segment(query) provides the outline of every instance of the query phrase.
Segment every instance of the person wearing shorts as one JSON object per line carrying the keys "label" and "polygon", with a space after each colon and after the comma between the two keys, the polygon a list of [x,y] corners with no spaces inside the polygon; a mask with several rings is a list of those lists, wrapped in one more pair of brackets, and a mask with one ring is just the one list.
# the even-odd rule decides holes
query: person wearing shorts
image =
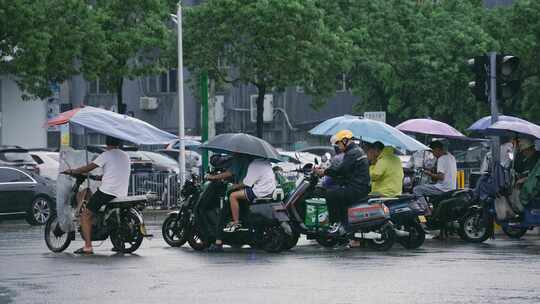
{"label": "person wearing shorts", "polygon": [[92,219],[94,214],[105,204],[117,197],[127,196],[128,192],[130,172],[131,171],[129,155],[121,150],[121,142],[118,138],[107,137],[106,142],[106,150],[88,165],[75,169],[66,170],[65,173],[71,175],[86,174],[99,167],[103,169],[103,174],[101,178],[101,185],[91,197],[85,207],[82,211],[80,220],[82,233],[85,241],[85,246],[73,252],[79,254],[93,254],[92,239]]}
{"label": "person wearing shorts", "polygon": [[243,227],[239,218],[240,208],[239,203],[242,201],[253,203],[258,198],[264,198],[272,195],[276,188],[276,182],[274,173],[270,161],[263,159],[254,159],[249,165],[246,175],[242,183],[238,185],[237,190],[232,192],[229,198],[232,216],[232,220],[223,231],[228,232],[234,232]]}
{"label": "person wearing shorts", "polygon": [[[239,219],[240,211],[240,202],[252,203],[258,198],[268,197],[272,195],[277,185],[270,161],[261,158],[257,158],[250,161],[244,178],[239,183],[235,184],[229,196],[230,207],[233,220],[222,230],[229,233],[237,231],[243,227]],[[218,180],[228,178],[233,174],[229,171],[224,173],[207,177],[208,180]],[[222,252],[222,240],[218,238],[214,244],[208,250],[212,252]]]}
{"label": "person wearing shorts", "polygon": [[116,198],[117,197],[103,192],[98,188],[97,190],[91,197],[86,205],[86,208],[94,214],[98,212],[101,207]]}

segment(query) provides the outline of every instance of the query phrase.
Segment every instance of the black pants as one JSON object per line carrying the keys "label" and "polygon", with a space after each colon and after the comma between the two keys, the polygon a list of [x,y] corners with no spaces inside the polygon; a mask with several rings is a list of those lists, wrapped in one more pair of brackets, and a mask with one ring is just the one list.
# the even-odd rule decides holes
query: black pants
{"label": "black pants", "polygon": [[346,187],[342,187],[338,188],[330,189],[326,191],[326,201],[328,209],[330,223],[334,223],[339,222],[346,225],[348,221],[347,211],[350,206],[355,203],[358,202],[367,197],[368,192],[363,193],[355,189],[351,189]]}

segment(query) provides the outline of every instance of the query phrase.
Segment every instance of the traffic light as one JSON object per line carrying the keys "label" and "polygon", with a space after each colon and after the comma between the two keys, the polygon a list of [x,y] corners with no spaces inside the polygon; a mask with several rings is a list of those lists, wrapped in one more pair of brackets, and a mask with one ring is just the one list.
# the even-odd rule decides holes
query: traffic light
{"label": "traffic light", "polygon": [[498,99],[504,100],[513,98],[520,90],[520,81],[516,79],[516,72],[518,68],[519,64],[519,58],[514,56],[508,55],[496,55],[496,65],[497,95]]}
{"label": "traffic light", "polygon": [[475,75],[475,80],[469,83],[469,87],[471,91],[477,100],[487,102],[489,95],[489,57],[484,55],[482,56],[477,56],[468,60],[468,64],[472,71]]}

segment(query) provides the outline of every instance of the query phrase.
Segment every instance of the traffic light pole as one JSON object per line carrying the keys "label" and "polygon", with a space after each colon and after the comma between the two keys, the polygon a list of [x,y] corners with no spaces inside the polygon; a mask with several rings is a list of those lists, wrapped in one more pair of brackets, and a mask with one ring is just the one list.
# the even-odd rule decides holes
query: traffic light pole
{"label": "traffic light pole", "polygon": [[[209,131],[208,124],[209,126],[208,115],[208,72],[203,72],[200,77],[200,93],[201,97],[202,117],[202,142],[206,142],[209,138]],[[208,165],[209,159],[207,150],[202,150],[202,166],[203,174],[208,171]]]}
{"label": "traffic light pole", "polygon": [[[490,64],[489,79],[489,89],[490,87],[489,96],[491,112],[491,124],[497,123],[499,113],[498,109],[497,98],[497,61],[497,53],[492,51],[489,55]],[[493,136],[491,141],[492,147],[491,146],[492,156],[492,164],[498,164],[500,160],[500,141],[499,137]]]}

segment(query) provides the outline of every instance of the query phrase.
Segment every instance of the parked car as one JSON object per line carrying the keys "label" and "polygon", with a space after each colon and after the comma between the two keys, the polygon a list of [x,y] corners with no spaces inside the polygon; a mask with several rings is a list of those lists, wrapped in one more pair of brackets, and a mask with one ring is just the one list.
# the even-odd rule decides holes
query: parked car
{"label": "parked car", "polygon": [[59,153],[51,151],[43,150],[30,150],[29,153],[38,166],[40,175],[51,179],[56,180],[58,175],[59,165]]}
{"label": "parked car", "polygon": [[310,153],[306,152],[284,151],[278,151],[281,157],[282,162],[274,163],[272,164],[274,168],[278,167],[282,169],[283,174],[290,180],[296,180],[299,175],[299,172],[294,171],[301,168],[305,165],[309,163],[313,164],[316,158],[319,165],[321,162],[321,158],[317,155]]}
{"label": "parked car", "polygon": [[305,152],[314,154],[320,156],[322,156],[327,153],[330,153],[331,156],[335,155],[335,151],[333,147],[327,146],[310,146],[312,147],[307,147],[297,150],[297,152]]}
{"label": "parked car", "polygon": [[139,151],[139,153],[141,153],[147,157],[153,162],[155,169],[164,172],[176,173],[177,174],[179,173],[179,169],[177,161],[166,155],[160,153],[147,151]]}
{"label": "parked car", "polygon": [[0,165],[5,166],[10,166],[24,169],[32,171],[37,174],[39,174],[39,169],[38,165],[34,160],[29,153],[27,149],[22,148],[19,146],[0,146]]}
{"label": "parked car", "polygon": [[[199,137],[194,137],[190,138],[186,138],[184,142],[185,148],[187,150],[198,150],[198,148],[201,144],[200,139]],[[180,146],[179,140],[174,140],[165,146],[165,149],[170,150],[177,150],[181,147]]]}
{"label": "parked car", "polygon": [[16,167],[0,166],[0,216],[25,216],[26,221],[33,225],[42,225],[46,223],[52,212],[54,212],[56,204],[56,189],[54,181],[42,177],[31,171]]}
{"label": "parked car", "polygon": [[[198,152],[189,150],[186,150],[186,166],[187,172],[194,172],[198,173],[200,168],[202,165],[202,156]],[[158,150],[155,152],[165,155],[170,158],[175,160],[177,163],[178,159],[179,149],[162,149],[162,150]]]}

